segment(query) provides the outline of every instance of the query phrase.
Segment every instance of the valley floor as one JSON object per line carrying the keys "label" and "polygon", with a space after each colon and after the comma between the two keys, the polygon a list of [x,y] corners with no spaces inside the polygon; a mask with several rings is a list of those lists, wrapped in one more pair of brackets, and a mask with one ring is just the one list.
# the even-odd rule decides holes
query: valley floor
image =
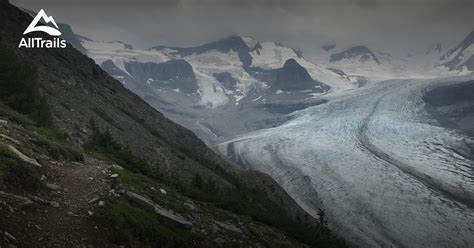
{"label": "valley floor", "polygon": [[437,85],[459,82],[467,78],[392,80],[366,86],[359,90],[328,96],[328,103],[306,109],[295,113],[295,118],[279,127],[261,130],[234,138],[219,144],[220,151],[246,168],[256,169],[269,174],[282,185],[289,194],[312,215],[316,215],[319,208],[326,209],[331,229],[349,240],[363,247],[472,247],[474,240],[474,162],[468,158],[472,152],[465,147],[473,147],[474,140],[459,131],[441,127],[426,110],[423,95],[426,90]]}

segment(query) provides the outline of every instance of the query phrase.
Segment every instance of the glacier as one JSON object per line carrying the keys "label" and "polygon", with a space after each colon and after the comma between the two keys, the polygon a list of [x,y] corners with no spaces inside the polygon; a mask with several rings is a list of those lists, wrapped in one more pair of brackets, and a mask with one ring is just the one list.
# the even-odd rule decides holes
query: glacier
{"label": "glacier", "polygon": [[329,220],[329,227],[344,238],[362,247],[468,247],[474,243],[474,163],[462,148],[474,144],[474,140],[459,131],[442,127],[426,110],[423,96],[425,91],[434,87],[466,81],[467,77],[432,78],[387,80],[355,90],[336,92],[323,96],[329,102],[292,113],[293,119],[277,127],[260,130],[230,138],[217,144],[219,151],[244,168],[258,170],[270,175],[309,213],[316,217],[319,208],[324,209]]}

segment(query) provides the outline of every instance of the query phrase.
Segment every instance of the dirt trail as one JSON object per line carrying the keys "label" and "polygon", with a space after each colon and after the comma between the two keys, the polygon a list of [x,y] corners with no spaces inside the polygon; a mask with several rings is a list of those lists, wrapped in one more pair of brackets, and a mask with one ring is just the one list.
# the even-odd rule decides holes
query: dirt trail
{"label": "dirt trail", "polygon": [[97,227],[89,213],[99,202],[88,203],[94,198],[107,191],[109,187],[106,179],[110,173],[105,163],[91,158],[86,158],[84,162],[59,162],[51,161],[47,167],[47,182],[59,186],[59,189],[36,195],[25,195],[35,203],[17,210],[18,204],[9,203],[9,199],[0,199],[4,203],[1,210],[2,214],[1,226],[2,236],[6,231],[14,237],[17,241],[6,238],[0,241],[0,247],[6,247],[10,244],[20,247],[115,247],[107,241],[105,233]]}

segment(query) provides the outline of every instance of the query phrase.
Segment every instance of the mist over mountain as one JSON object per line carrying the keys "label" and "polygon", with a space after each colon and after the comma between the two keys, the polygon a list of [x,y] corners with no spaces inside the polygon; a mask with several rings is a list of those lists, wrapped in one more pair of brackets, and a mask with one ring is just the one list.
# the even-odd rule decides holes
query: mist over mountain
{"label": "mist over mountain", "polygon": [[104,2],[71,0],[66,2],[48,0],[39,2],[30,0],[13,0],[16,5],[36,11],[43,8],[62,22],[74,26],[75,32],[93,39],[106,41],[119,40],[132,44],[139,48],[144,49],[157,45],[188,47],[221,39],[234,34],[253,37],[262,41],[274,41],[303,50],[310,60],[316,59],[318,53],[317,49],[328,43],[336,42],[339,48],[346,48],[358,45],[364,45],[375,51],[381,49],[407,54],[409,50],[426,49],[426,45],[435,42],[450,46],[466,36],[472,29],[474,4],[468,0],[451,1],[445,0],[420,0],[412,1],[376,0],[370,1],[360,0],[312,1],[300,0],[252,1],[248,0],[236,2],[231,0],[217,1],[158,1],[154,3],[147,0],[136,1],[132,8],[127,1]]}

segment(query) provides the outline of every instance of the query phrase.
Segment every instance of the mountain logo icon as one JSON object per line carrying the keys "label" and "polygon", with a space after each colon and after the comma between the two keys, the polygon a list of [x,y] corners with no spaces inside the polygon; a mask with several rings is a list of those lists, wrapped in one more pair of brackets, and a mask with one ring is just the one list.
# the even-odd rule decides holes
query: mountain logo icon
{"label": "mountain logo icon", "polygon": [[[57,24],[52,16],[47,16],[47,15],[43,9],[41,9],[30,24],[26,29],[23,34],[24,35],[33,32],[39,31],[44,32],[52,36],[60,36],[62,32],[60,32]],[[45,24],[51,23],[54,27],[43,25],[38,25],[38,23],[41,19],[43,20]]]}

